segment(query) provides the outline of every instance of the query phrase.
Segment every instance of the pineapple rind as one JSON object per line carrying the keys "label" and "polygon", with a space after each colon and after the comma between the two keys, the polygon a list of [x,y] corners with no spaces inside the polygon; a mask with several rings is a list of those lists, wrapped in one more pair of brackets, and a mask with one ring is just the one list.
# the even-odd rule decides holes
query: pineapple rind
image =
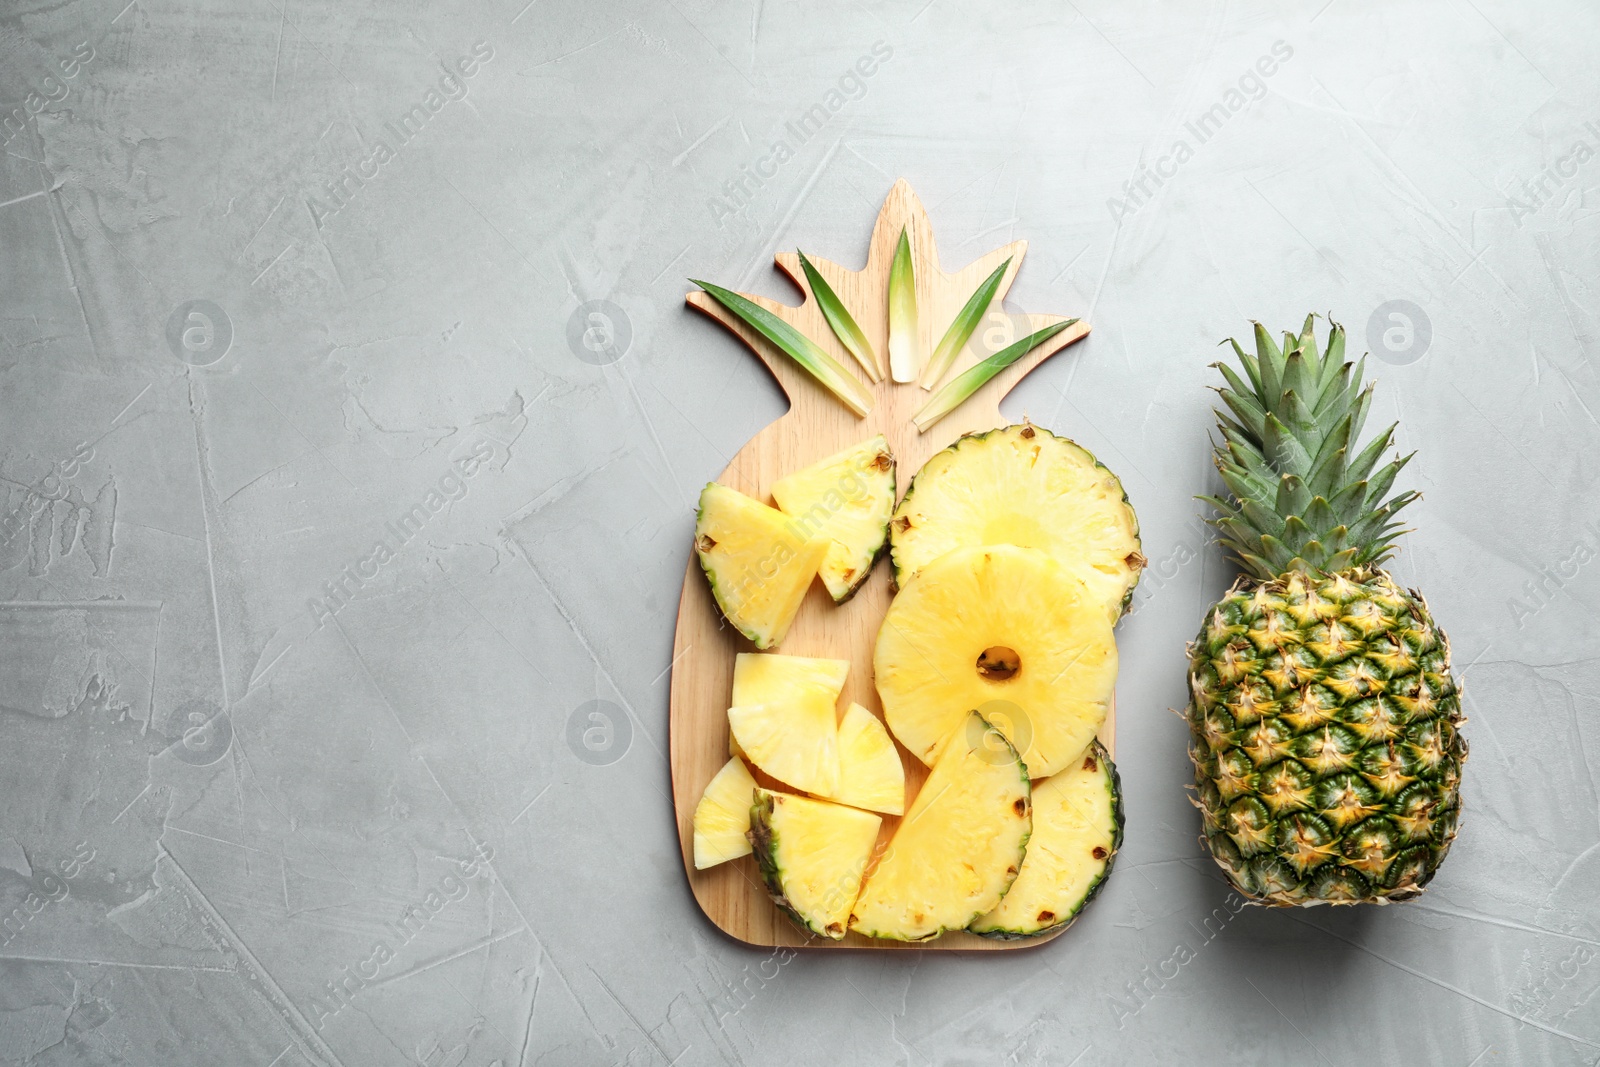
{"label": "pineapple rind", "polygon": [[[1040,549],[1056,557],[1104,600],[1114,620],[1127,611],[1144,565],[1137,517],[1117,476],[1082,445],[1026,422],[989,431],[968,433],[927,461],[912,480],[890,523],[890,553],[895,585],[902,588],[923,567],[954,548],[1001,543]],[[1077,480],[1071,487],[1028,483],[1045,449],[1056,473]],[[1083,516],[1093,516],[1092,530],[1085,531]]]}
{"label": "pineapple rind", "polygon": [[798,537],[788,517],[780,511],[714,481],[706,486],[700,497],[695,533],[695,552],[720,610],[732,625],[759,649],[773,648],[784,638],[826,553],[827,539]]}
{"label": "pineapple rind", "polygon": [[817,572],[835,603],[844,603],[856,593],[869,576],[887,544],[889,522],[895,506],[896,463],[885,437],[881,434],[821,460],[774,483],[771,492],[780,510],[791,517],[796,536],[828,538],[828,548]]}
{"label": "pineapple rind", "polygon": [[[754,792],[749,836],[756,859],[773,902],[800,926],[814,934],[836,940],[843,938],[881,823],[880,816],[839,804],[757,788]],[[792,844],[784,825],[785,816],[795,816]],[[832,831],[837,840],[817,843],[816,836]],[[814,869],[835,860],[830,871]],[[832,823],[825,832],[821,822]]]}
{"label": "pineapple rind", "polygon": [[750,801],[757,784],[742,760],[733,757],[713,776],[696,807],[693,819],[693,851],[696,870],[703,869],[749,854],[751,850],[748,838]]}
{"label": "pineapple rind", "polygon": [[[1034,827],[1021,871],[998,907],[970,925],[969,931],[995,940],[1024,940],[1058,932],[1071,925],[1100,892],[1110,876],[1123,839],[1124,821],[1120,775],[1105,748],[1097,741],[1090,746],[1081,769],[1069,768],[1032,787]],[[1052,883],[1040,875],[1047,861],[1040,859],[1047,845],[1053,851],[1071,848],[1104,850],[1103,858],[1090,857],[1088,882]],[[1065,827],[1051,824],[1050,819],[1061,814],[1052,810],[1055,800],[1053,787],[1071,790],[1095,804],[1106,804],[1108,826]],[[1066,871],[1050,869],[1050,875],[1072,874],[1069,863]],[[1091,772],[1085,765],[1092,760],[1095,766]]]}
{"label": "pineapple rind", "polygon": [[947,744],[863,888],[850,917],[850,929],[865,936],[912,942],[927,941],[948,930],[965,928],[999,903],[1016,878],[1023,862],[1032,826],[1031,786],[1025,764],[1002,732],[976,712],[969,713],[964,728]]}
{"label": "pineapple rind", "polygon": [[1278,906],[1403,901],[1419,895],[1449,851],[1459,820],[1461,770],[1467,754],[1458,688],[1449,669],[1449,643],[1419,593],[1402,589],[1381,569],[1360,569],[1329,575],[1291,574],[1267,583],[1245,575],[1211,611],[1190,649],[1188,722],[1204,842],[1240,893],[1257,902]]}
{"label": "pineapple rind", "polygon": [[1418,593],[1402,590],[1379,566],[1393,553],[1398,513],[1419,496],[1415,490],[1390,493],[1409,455],[1378,466],[1394,439],[1396,424],[1360,443],[1374,385],[1363,382],[1364,362],[1345,362],[1345,331],[1334,323],[1319,348],[1311,314],[1298,334],[1286,333],[1280,347],[1258,322],[1253,356],[1232,341],[1242,372],[1215,363],[1225,380],[1214,459],[1230,498],[1205,497],[1220,513],[1212,521],[1245,575],[1211,611],[1190,651],[1190,744],[1204,835],[1213,856],[1242,894],[1271,905],[1385,903],[1415,898],[1434,875],[1455,835],[1460,809],[1460,776],[1467,753],[1458,688],[1449,670],[1449,645]]}

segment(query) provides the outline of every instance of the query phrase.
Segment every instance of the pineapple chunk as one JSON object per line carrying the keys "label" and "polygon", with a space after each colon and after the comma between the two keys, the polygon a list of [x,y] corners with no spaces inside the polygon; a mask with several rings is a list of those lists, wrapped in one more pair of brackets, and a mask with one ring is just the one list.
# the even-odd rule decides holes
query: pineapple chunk
{"label": "pineapple chunk", "polygon": [[1109,756],[1097,740],[1079,762],[1033,787],[1033,830],[1020,873],[999,906],[973,923],[968,929],[985,936],[1006,939],[1036,936],[1070,924],[1095,896],[1108,876],[1121,841],[1123,825],[1119,778]]}
{"label": "pineapple chunk", "polygon": [[840,764],[839,785],[832,798],[845,804],[893,815],[904,813],[904,769],[899,755],[882,722],[866,708],[852,701],[838,727],[838,744]]}
{"label": "pineapple chunk", "polygon": [[764,878],[775,902],[803,927],[816,934],[834,939],[842,939],[881,825],[881,817],[852,807],[756,788],[751,815],[751,841]]}
{"label": "pineapple chunk", "polygon": [[981,709],[1022,753],[1031,778],[1047,777],[1079,759],[1107,717],[1117,675],[1118,657],[1109,617],[1101,602],[1053,558],[1035,549],[996,545],[955,550],[928,565],[893,599],[878,636],[874,658],[875,678],[889,728],[912,755],[933,764],[941,744],[962,724],[968,709]]}
{"label": "pineapple chunk", "polygon": [[891,553],[896,583],[903,587],[925,566],[957,547],[1004,544],[1041,549],[1054,557],[1084,582],[1094,599],[1105,606],[1114,622],[1126,609],[1146,560],[1141,553],[1137,520],[1119,480],[1087,450],[1046,430],[1026,423],[963,437],[928,460],[912,481],[891,523]]}
{"label": "pineapple chunk", "polygon": [[823,703],[832,710],[847,678],[850,664],[848,660],[798,656],[770,653],[741,653],[736,656],[731,701],[735,705],[762,704],[803,701]]}
{"label": "pineapple chunk", "polygon": [[867,936],[908,941],[928,940],[945,930],[963,928],[998,905],[1020,870],[1032,825],[1029,778],[1025,766],[1002,733],[976,712],[970,712],[941,754],[856,902],[849,928]]}
{"label": "pineapple chunk", "polygon": [[884,436],[880,434],[779,480],[772,487],[772,495],[780,510],[793,517],[796,525],[805,535],[826,537],[830,542],[818,573],[836,604],[848,600],[867,578],[888,537],[888,524],[895,505],[896,482],[895,461]]}
{"label": "pineapple chunk", "polygon": [[710,781],[697,805],[693,819],[693,843],[695,868],[702,869],[748,854],[752,851],[748,836],[751,805],[756,782],[741,759],[734,758],[729,760]]}
{"label": "pineapple chunk", "polygon": [[707,485],[701,494],[695,532],[695,549],[719,608],[731,624],[761,649],[775,647],[783,639],[827,551],[830,539],[805,535],[788,516],[737,491],[713,482]]}
{"label": "pineapple chunk", "polygon": [[[732,706],[747,706],[801,704],[806,706],[805,719],[821,721],[824,717],[816,706],[826,707],[826,719],[832,723],[836,718],[834,708],[849,671],[849,661],[844,660],[771,654],[741,653],[736,656],[731,699]],[[749,759],[734,735],[730,724],[729,755]]]}
{"label": "pineapple chunk", "polygon": [[815,705],[781,704],[733,706],[727,712],[735,744],[756,767],[785,785],[820,796],[831,796],[838,786],[839,764],[836,726],[832,707],[822,709],[826,717],[821,717]]}

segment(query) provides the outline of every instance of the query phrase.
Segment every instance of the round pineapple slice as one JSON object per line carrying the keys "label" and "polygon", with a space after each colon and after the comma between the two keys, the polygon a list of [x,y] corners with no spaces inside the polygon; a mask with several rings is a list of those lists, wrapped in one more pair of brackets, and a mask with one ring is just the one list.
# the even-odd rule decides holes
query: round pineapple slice
{"label": "round pineapple slice", "polygon": [[852,701],[838,727],[838,744],[840,767],[839,783],[832,798],[844,804],[892,815],[901,815],[904,811],[904,766],[882,722],[864,707]]}
{"label": "round pineapple slice", "polygon": [[1098,892],[1109,874],[1122,839],[1123,823],[1119,777],[1105,749],[1096,740],[1082,760],[1032,788],[1033,828],[1021,871],[999,906],[970,925],[970,931],[992,938],[1011,939],[1039,936],[1071,924]]}
{"label": "round pineapple slice", "polygon": [[748,836],[751,806],[757,784],[741,759],[733,758],[728,761],[711,780],[697,805],[693,818],[693,848],[695,869],[704,869],[748,854],[752,851]]}
{"label": "round pineapple slice", "polygon": [[803,927],[816,934],[833,939],[842,939],[881,825],[881,817],[852,807],[756,788],[751,813],[750,839],[764,878],[775,903]]}
{"label": "round pineapple slice", "polygon": [[882,433],[774,482],[771,493],[780,510],[792,517],[800,534],[826,537],[829,543],[818,572],[835,603],[847,601],[868,577],[887,540],[888,526],[895,505],[896,485],[895,460]]}
{"label": "round pineapple slice", "polygon": [[946,745],[855,903],[849,928],[866,936],[906,941],[927,940],[946,930],[963,928],[998,905],[1020,871],[1032,824],[1029,775],[1015,751],[1000,732],[975,711],[962,717],[966,726]]}
{"label": "round pineapple slice", "polygon": [[923,567],[956,548],[1003,544],[1039,549],[1053,556],[1083,581],[1097,601],[1104,604],[1114,620],[1126,610],[1146,559],[1141,553],[1138,524],[1120,481],[1087,450],[1042,428],[1025,423],[963,437],[928,460],[913,479],[891,522],[891,554],[896,583],[903,588]]}
{"label": "round pineapple slice", "polygon": [[1118,657],[1110,618],[1099,601],[1055,559],[1036,549],[998,545],[954,550],[928,565],[893,599],[878,636],[874,658],[875,679],[890,730],[913,755],[929,765],[972,709],[982,710],[1020,752],[1032,779],[1051,775],[1080,758],[1107,717],[1117,675]]}
{"label": "round pineapple slice", "polygon": [[737,491],[713,482],[701,492],[695,530],[695,549],[718,606],[730,623],[762,650],[780,643],[800,606],[830,543],[826,538],[808,536],[793,528],[793,521],[783,513]]}

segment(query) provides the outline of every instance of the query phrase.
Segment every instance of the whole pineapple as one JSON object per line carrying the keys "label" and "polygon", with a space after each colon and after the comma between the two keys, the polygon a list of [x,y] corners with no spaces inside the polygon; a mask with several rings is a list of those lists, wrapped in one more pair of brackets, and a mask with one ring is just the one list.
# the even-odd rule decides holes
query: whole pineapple
{"label": "whole pineapple", "polygon": [[1363,367],[1344,362],[1345,332],[1335,323],[1319,352],[1310,315],[1298,337],[1286,333],[1281,350],[1257,323],[1255,357],[1233,344],[1246,376],[1217,363],[1226,381],[1214,460],[1233,499],[1206,498],[1221,514],[1212,521],[1245,572],[1214,608],[1190,648],[1190,746],[1206,843],[1239,892],[1272,906],[1403,901],[1419,894],[1445,856],[1458,827],[1460,773],[1466,754],[1458,689],[1449,672],[1449,644],[1418,592],[1401,589],[1380,566],[1393,553],[1398,511],[1418,495],[1409,491],[1387,496],[1408,455],[1375,470],[1394,433],[1393,425],[1356,451],[1373,388],[1362,388]]}

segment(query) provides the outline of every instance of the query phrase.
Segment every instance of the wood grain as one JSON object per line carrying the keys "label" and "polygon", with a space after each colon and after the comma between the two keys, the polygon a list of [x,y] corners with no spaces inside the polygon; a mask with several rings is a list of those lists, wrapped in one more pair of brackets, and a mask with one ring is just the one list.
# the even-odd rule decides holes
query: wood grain
{"label": "wood grain", "polygon": [[[801,930],[772,904],[751,856],[698,872],[693,867],[692,817],[705,786],[727,760],[727,717],[735,654],[754,648],[722,619],[696,559],[690,551],[674,642],[669,725],[674,801],[684,864],[695,899],[712,922],[728,935],[753,945],[839,949],[927,949],[1001,951],[1043,943],[1050,938],[1000,942],[957,931],[917,946],[871,939],[852,933],[840,942],[817,938]],[[688,304],[725,325],[763,360],[790,399],[791,409],[748,442],[716,480],[766,502],[775,480],[876,434],[884,433],[897,459],[897,494],[929,457],[965,433],[1003,426],[999,402],[1036,365],[1090,331],[1087,323],[1076,323],[1000,374],[925,434],[917,433],[910,416],[931,394],[914,383],[865,383],[876,399],[872,412],[860,419],[796,365],[701,291],[688,295]],[[807,254],[850,310],[887,367],[886,279],[902,226],[909,229],[914,264],[923,362],[974,289],[1009,256],[1013,259],[991,307],[997,310],[1022,263],[1027,244],[1021,240],[992,251],[951,274],[941,270],[929,217],[903,178],[892,188],[876,220],[865,267],[858,272]],[[855,597],[838,606],[815,581],[780,649],[782,653],[850,659],[852,666],[839,707],[855,700],[882,717],[870,667],[876,636],[892,596],[888,563],[882,560]],[[833,335],[810,292],[796,255],[782,252],[776,263],[806,297],[797,308],[752,294],[750,298],[784,318],[861,376],[853,359]],[[900,748],[907,779],[907,806],[927,774],[926,767]],[[1018,331],[1033,331],[1064,320],[1060,315],[1028,315],[1024,324],[1007,315]],[[945,380],[966,369],[979,358],[970,344]],[[1114,739],[1114,710],[1099,735],[1110,749]],[[900,819],[885,816],[879,846],[891,836]]]}

